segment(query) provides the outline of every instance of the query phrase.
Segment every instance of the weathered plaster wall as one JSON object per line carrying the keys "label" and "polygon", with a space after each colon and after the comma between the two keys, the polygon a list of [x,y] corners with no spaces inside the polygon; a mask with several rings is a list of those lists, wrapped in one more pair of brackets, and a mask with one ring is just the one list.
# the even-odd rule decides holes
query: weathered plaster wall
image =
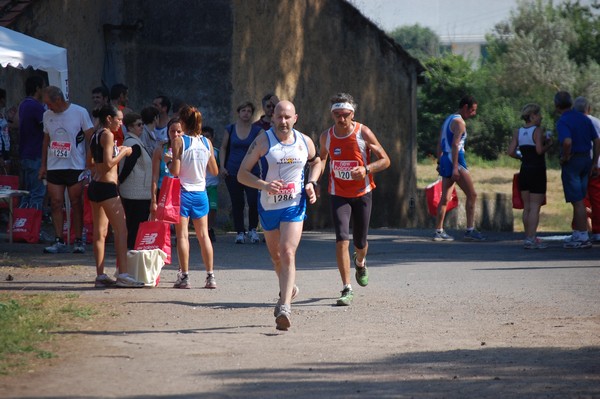
{"label": "weathered plaster wall", "polygon": [[[416,198],[415,165],[416,76],[417,64],[374,25],[369,22],[353,7],[344,1],[306,0],[262,0],[254,1],[234,0],[234,30],[232,54],[232,109],[237,102],[248,99],[258,102],[263,94],[274,90],[280,98],[292,100],[296,105],[299,116],[297,128],[318,141],[319,134],[332,124],[329,110],[329,98],[337,92],[348,92],[354,96],[359,105],[356,114],[357,120],[369,126],[376,134],[392,160],[392,167],[375,177],[378,187],[374,193],[373,226],[408,226],[413,224],[409,203],[411,198]],[[309,208],[308,225],[314,227],[330,226],[329,197],[324,194],[318,204]],[[326,193],[326,184],[323,178],[322,193]]]}
{"label": "weathered plaster wall", "polygon": [[[417,196],[414,164],[416,160],[416,79],[418,64],[380,30],[344,0],[220,0],[206,1],[184,0],[39,0],[21,17],[14,29],[68,49],[71,100],[86,107],[91,105],[90,92],[104,78],[107,84],[122,82],[130,87],[130,106],[138,111],[158,94],[165,94],[199,107],[206,123],[212,125],[219,135],[226,124],[234,120],[234,109],[241,100],[252,100],[258,107],[255,117],[260,116],[260,100],[266,92],[275,91],[280,98],[295,101],[299,115],[298,128],[318,142],[319,134],[332,123],[328,109],[330,96],[337,92],[350,92],[358,103],[357,120],[369,126],[376,134],[392,160],[392,167],[375,177],[378,186],[374,193],[373,226],[393,226],[408,227],[418,225],[418,219],[410,205]],[[309,209],[308,227],[320,228],[330,225],[329,199],[323,178],[321,200]],[[17,73],[19,90],[23,91],[24,73]],[[15,75],[14,71],[0,71],[0,85],[4,76]],[[227,194],[221,196],[224,208],[229,207]]]}

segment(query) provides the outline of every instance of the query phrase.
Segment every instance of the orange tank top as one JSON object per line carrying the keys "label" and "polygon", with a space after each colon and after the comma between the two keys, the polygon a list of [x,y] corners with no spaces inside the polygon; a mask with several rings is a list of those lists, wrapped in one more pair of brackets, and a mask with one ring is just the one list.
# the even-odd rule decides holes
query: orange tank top
{"label": "orange tank top", "polygon": [[376,187],[372,175],[367,175],[364,180],[352,180],[350,171],[357,166],[365,167],[370,161],[370,150],[366,142],[362,136],[362,124],[356,122],[355,127],[351,133],[344,137],[339,137],[335,134],[334,125],[330,128],[327,135],[326,146],[330,158],[329,167],[329,179],[328,190],[330,194],[348,198],[353,198],[362,196],[370,192]]}

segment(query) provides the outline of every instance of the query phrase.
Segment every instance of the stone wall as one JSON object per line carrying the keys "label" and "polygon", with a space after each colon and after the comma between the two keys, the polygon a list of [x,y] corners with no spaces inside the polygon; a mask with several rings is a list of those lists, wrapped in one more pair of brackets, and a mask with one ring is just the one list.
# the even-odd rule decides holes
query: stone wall
{"label": "stone wall", "polygon": [[[358,104],[356,118],[374,131],[393,162],[389,169],[375,176],[374,207],[371,226],[396,226],[409,227],[414,224],[409,212],[410,199],[416,197],[415,165],[416,159],[416,79],[419,65],[379,29],[367,20],[352,6],[345,1],[308,0],[262,0],[254,1],[234,0],[234,32],[232,54],[232,105],[247,99],[258,102],[263,94],[273,90],[282,99],[292,100],[296,105],[299,119],[296,127],[317,141],[320,133],[332,124],[329,108],[329,97],[338,92],[348,92],[354,96]],[[307,227],[321,228],[330,226],[329,197],[326,193],[326,178],[321,181],[322,196],[317,204],[309,207]]]}
{"label": "stone wall", "polygon": [[[478,193],[478,196],[475,209],[475,227],[484,231],[513,231],[514,227],[514,219],[512,205],[512,196],[504,193]],[[418,189],[416,200],[414,207],[411,207],[410,216],[418,227],[434,229],[436,219],[428,213],[426,197],[424,189]],[[457,188],[457,193],[459,200],[459,206],[447,212],[444,224],[444,229],[464,230],[466,226],[465,195]]]}
{"label": "stone wall", "polygon": [[[356,118],[374,131],[393,162],[389,169],[375,176],[373,226],[413,227],[419,223],[412,215],[410,205],[416,202],[416,85],[421,66],[400,47],[344,0],[204,0],[40,0],[32,5],[12,28],[68,49],[70,100],[85,107],[91,106],[91,90],[104,79],[108,85],[122,81],[130,87],[130,106],[138,111],[158,94],[165,94],[199,107],[206,123],[214,127],[218,134],[233,120],[235,107],[241,100],[252,100],[258,107],[255,117],[260,117],[260,99],[266,92],[275,91],[280,98],[292,100],[296,104],[299,117],[297,128],[318,141],[319,134],[331,124],[328,99],[337,92],[350,92],[358,103]],[[326,179],[322,179],[322,196],[318,204],[309,207],[308,228],[330,227],[329,197],[326,193]],[[13,76],[21,76],[14,86],[23,91],[24,73],[4,70],[0,72],[0,83],[8,86]],[[228,194],[223,194],[223,208],[228,208]]]}

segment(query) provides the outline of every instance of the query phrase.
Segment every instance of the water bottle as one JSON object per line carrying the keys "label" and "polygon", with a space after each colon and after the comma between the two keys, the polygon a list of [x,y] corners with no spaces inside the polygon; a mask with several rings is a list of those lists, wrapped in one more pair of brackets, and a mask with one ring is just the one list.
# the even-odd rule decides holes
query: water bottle
{"label": "water bottle", "polygon": [[520,159],[522,158],[522,154],[519,148],[517,148],[516,151],[516,156]]}

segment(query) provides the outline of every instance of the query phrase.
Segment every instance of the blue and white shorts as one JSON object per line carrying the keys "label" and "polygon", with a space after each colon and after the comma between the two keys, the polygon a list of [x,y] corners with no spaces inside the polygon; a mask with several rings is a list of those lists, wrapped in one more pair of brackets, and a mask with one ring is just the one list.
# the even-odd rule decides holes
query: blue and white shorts
{"label": "blue and white shorts", "polygon": [[197,219],[201,218],[205,216],[209,213],[209,204],[208,197],[206,191],[186,191],[182,189],[181,192],[181,197],[180,216],[193,219]]}
{"label": "blue and white shorts", "polygon": [[[441,158],[440,157],[439,173],[442,177],[451,178],[453,170],[452,155],[449,153],[444,152]],[[464,152],[460,151],[458,154],[459,169],[462,169],[468,171],[466,161],[464,156]]]}

